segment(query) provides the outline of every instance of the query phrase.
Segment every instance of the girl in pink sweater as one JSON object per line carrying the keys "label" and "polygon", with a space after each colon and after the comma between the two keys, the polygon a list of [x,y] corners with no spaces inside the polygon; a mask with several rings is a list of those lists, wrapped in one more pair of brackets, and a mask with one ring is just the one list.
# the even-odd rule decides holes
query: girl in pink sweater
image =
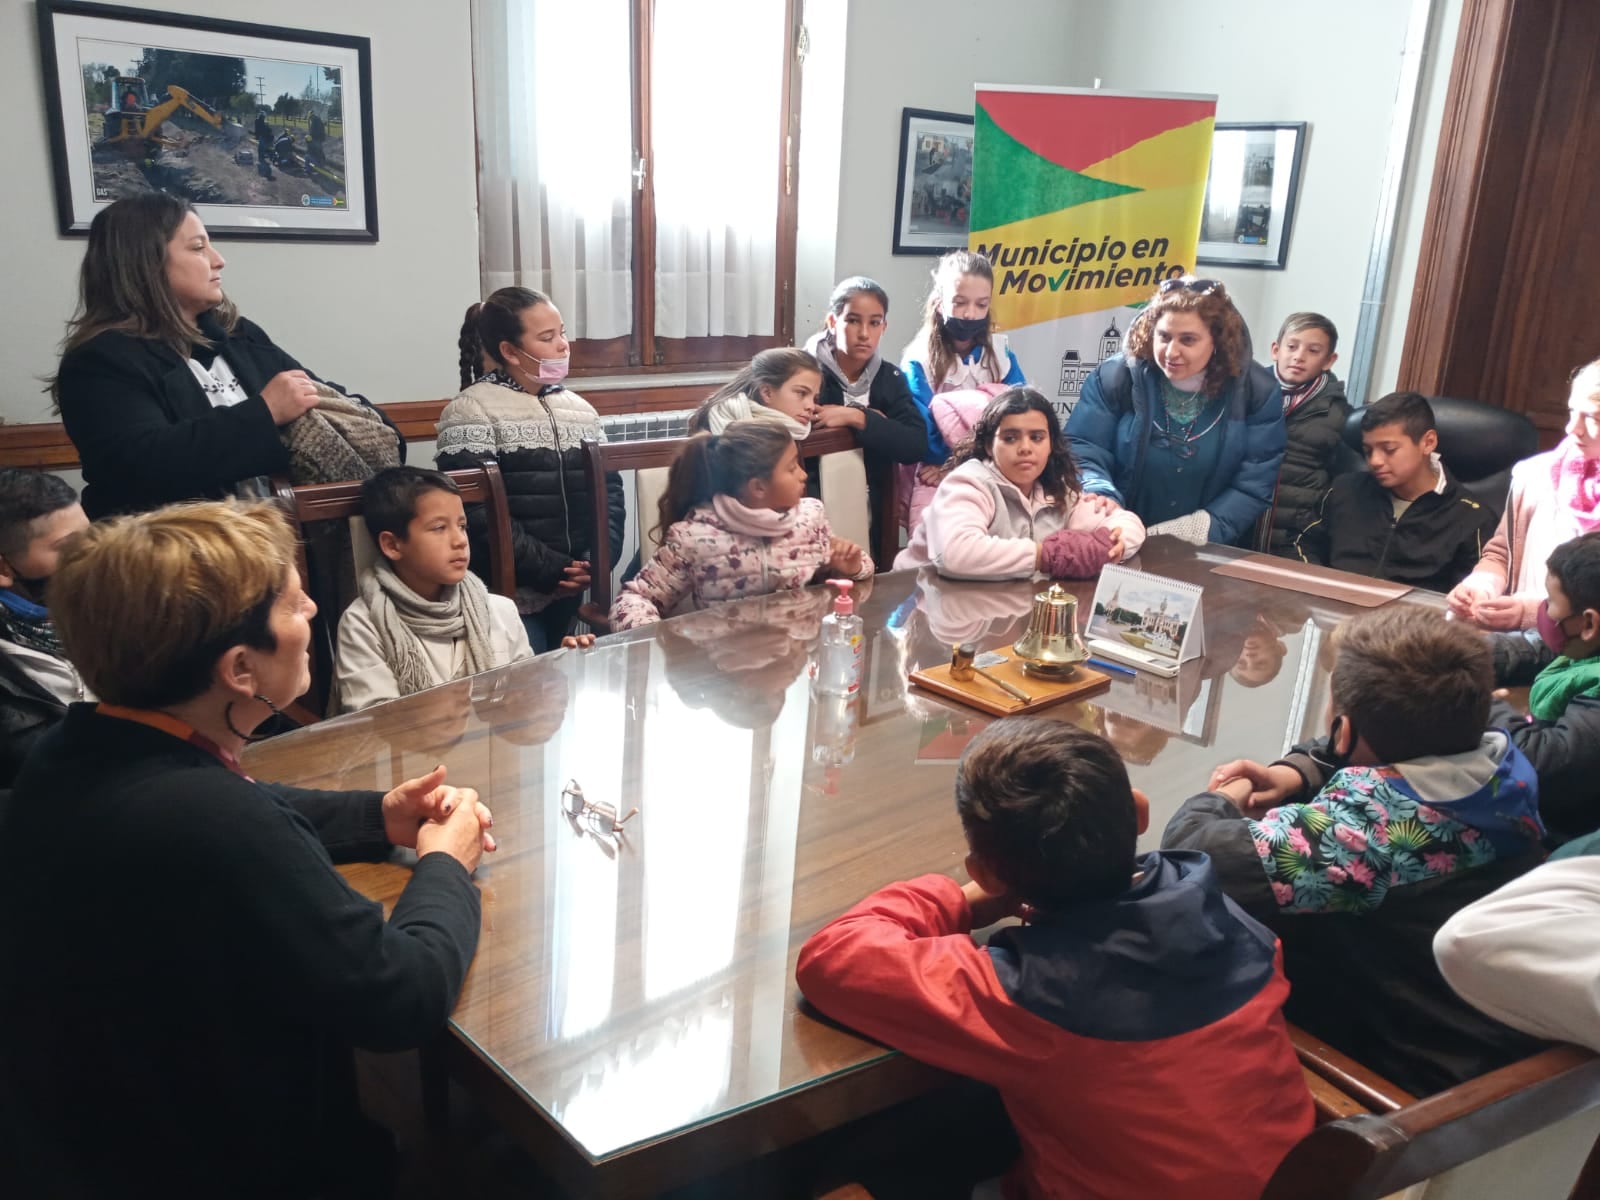
{"label": "girl in pink sweater", "polygon": [[871,558],[856,544],[831,535],[821,501],[804,497],[806,474],[793,438],[780,426],[759,421],[735,421],[720,434],[701,434],[690,440],[670,468],[667,488],[660,503],[660,528],[666,532],[659,552],[621,591],[610,612],[614,629],[626,629],[718,602],[801,588],[828,578],[866,579],[874,573]]}
{"label": "girl in pink sweater", "polygon": [[1107,562],[1119,562],[1137,552],[1145,537],[1144,524],[1128,509],[1105,512],[1106,506],[1082,498],[1077,469],[1052,403],[1032,387],[1007,390],[989,403],[968,441],[957,447],[951,460],[955,465],[939,486],[909,546],[895,559],[895,569],[933,565],[941,574],[955,578],[988,579],[1028,577],[1037,572],[1056,578],[1093,578]]}
{"label": "girl in pink sweater", "polygon": [[1484,547],[1483,556],[1472,573],[1449,593],[1449,608],[1454,615],[1491,631],[1534,629],[1539,604],[1545,597],[1546,561],[1555,547],[1600,527],[1600,362],[1598,358],[1579,369],[1573,378],[1568,401],[1569,417],[1565,438],[1554,449],[1524,460],[1513,468],[1507,506],[1496,533]]}

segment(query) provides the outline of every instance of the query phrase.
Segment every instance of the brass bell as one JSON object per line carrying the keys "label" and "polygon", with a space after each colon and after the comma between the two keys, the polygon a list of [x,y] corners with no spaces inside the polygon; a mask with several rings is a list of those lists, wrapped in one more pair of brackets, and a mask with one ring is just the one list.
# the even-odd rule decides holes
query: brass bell
{"label": "brass bell", "polygon": [[1077,630],[1077,597],[1058,584],[1053,584],[1048,591],[1035,594],[1028,629],[1012,648],[1022,665],[1025,673],[1048,679],[1060,680],[1069,679],[1075,674],[1076,665],[1089,656]]}

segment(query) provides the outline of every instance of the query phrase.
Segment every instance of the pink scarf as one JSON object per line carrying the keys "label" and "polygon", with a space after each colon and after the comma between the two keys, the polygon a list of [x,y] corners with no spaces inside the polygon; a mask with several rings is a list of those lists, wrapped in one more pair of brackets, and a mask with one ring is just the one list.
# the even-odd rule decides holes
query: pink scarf
{"label": "pink scarf", "polygon": [[1553,469],[1553,480],[1558,500],[1573,513],[1581,530],[1586,533],[1600,529],[1600,459],[1587,458],[1571,438],[1566,438],[1560,445]]}
{"label": "pink scarf", "polygon": [[796,520],[795,509],[780,512],[769,508],[753,509],[744,505],[736,498],[725,493],[719,493],[713,496],[711,503],[712,510],[730,532],[752,538],[777,538],[793,532]]}

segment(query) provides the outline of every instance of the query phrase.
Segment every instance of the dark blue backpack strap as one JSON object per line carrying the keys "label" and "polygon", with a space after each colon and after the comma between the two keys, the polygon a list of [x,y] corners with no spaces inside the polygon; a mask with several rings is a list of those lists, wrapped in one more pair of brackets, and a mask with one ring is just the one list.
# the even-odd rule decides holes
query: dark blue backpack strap
{"label": "dark blue backpack strap", "polygon": [[1132,410],[1133,406],[1132,390],[1133,386],[1132,374],[1124,355],[1118,355],[1102,361],[1096,368],[1095,372],[1101,393],[1108,405],[1118,417]]}

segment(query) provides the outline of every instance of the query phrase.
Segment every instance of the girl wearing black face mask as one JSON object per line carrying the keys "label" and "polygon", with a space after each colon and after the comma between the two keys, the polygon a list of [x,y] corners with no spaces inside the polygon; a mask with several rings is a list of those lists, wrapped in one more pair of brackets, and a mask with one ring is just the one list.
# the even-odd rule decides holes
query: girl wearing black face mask
{"label": "girl wearing black face mask", "polygon": [[[902,370],[928,429],[928,452],[920,469],[908,470],[902,486],[911,497],[908,526],[913,532],[923,509],[943,475],[943,469],[950,456],[950,440],[943,426],[962,423],[959,414],[951,413],[943,422],[935,405],[936,394],[988,390],[982,401],[1004,389],[1027,383],[1015,355],[1008,347],[1005,335],[992,332],[989,311],[993,288],[993,267],[984,256],[962,248],[943,255],[934,270],[922,328],[903,353]],[[958,430],[955,441],[971,430]]]}

